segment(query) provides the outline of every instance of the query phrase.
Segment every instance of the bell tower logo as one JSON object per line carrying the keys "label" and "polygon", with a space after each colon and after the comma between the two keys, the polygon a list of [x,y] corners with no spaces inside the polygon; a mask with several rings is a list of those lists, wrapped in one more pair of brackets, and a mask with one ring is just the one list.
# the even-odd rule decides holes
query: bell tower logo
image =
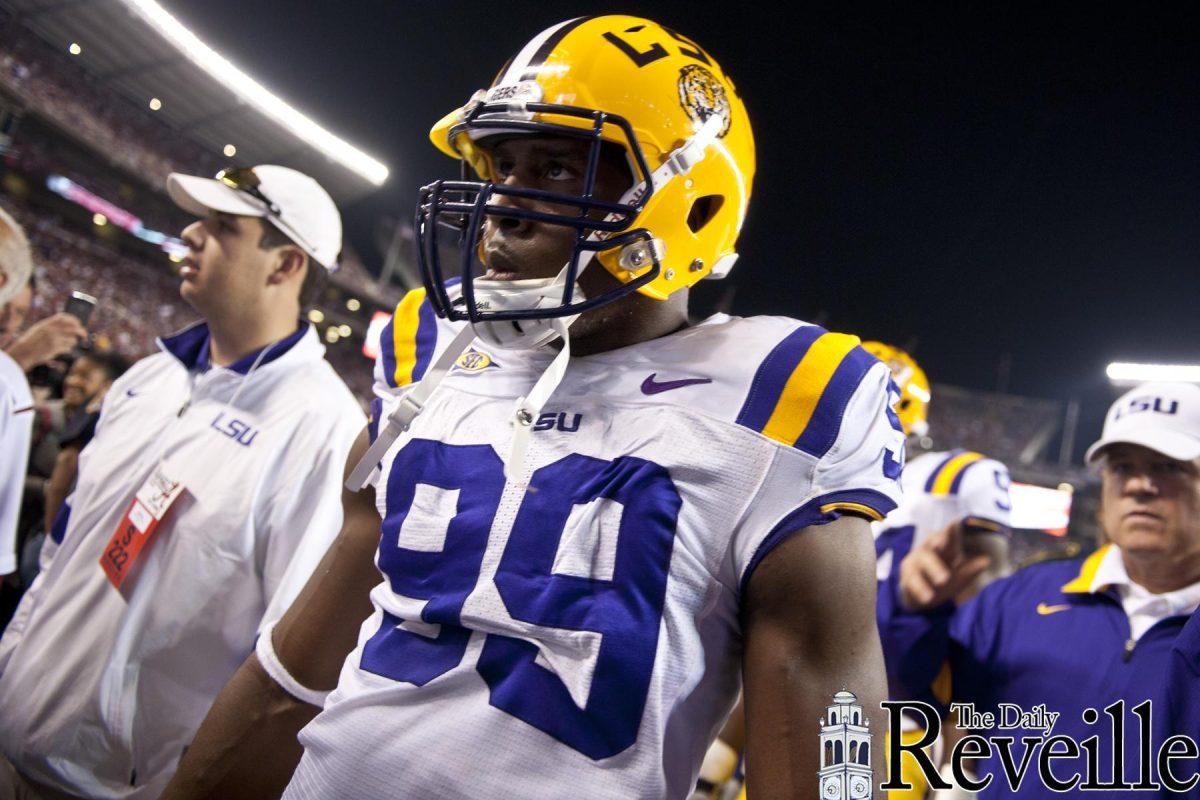
{"label": "bell tower logo", "polygon": [[873,795],[873,774],[871,764],[871,735],[867,718],[853,693],[843,690],[833,696],[833,704],[827,707],[826,714],[820,721],[821,767],[818,773],[819,790],[822,800],[870,800]]}

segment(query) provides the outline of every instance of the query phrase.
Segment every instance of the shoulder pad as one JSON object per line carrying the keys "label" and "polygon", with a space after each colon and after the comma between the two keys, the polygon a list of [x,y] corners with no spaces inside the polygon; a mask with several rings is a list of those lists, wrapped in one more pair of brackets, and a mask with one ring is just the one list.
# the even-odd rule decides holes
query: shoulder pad
{"label": "shoulder pad", "polygon": [[450,323],[437,317],[427,299],[425,288],[418,288],[410,291],[402,298],[380,336],[379,378],[383,379],[393,390],[421,380],[442,345],[448,343],[461,324]]}
{"label": "shoulder pad", "polygon": [[757,367],[736,419],[737,423],[818,458],[824,457],[836,441],[847,406],[869,370],[880,362],[860,346],[859,338],[852,335],[829,332],[819,326],[802,323],[782,336]]}

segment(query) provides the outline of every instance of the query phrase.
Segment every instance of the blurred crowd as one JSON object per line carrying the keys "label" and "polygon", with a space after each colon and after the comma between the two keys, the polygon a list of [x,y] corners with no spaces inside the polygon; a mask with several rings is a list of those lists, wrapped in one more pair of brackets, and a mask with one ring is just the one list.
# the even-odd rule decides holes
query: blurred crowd
{"label": "blurred crowd", "polygon": [[25,228],[33,250],[36,271],[41,287],[35,298],[29,321],[34,322],[62,308],[72,291],[85,291],[99,301],[90,325],[98,347],[115,350],[130,358],[137,358],[154,351],[155,337],[186,326],[196,316],[179,300],[176,279],[165,269],[120,254],[98,242],[95,238],[73,232],[52,216],[37,214],[27,208],[10,204],[5,207]]}
{"label": "blurred crowd", "polygon": [[185,164],[213,174],[222,166],[218,159],[174,132],[164,124],[132,108],[130,102],[98,82],[66,55],[30,36],[0,41],[0,81],[23,101],[73,136],[88,143],[112,162],[155,184],[161,184],[169,173]]}
{"label": "blurred crowd", "polygon": [[930,428],[933,433],[933,449],[960,447],[981,451],[1007,464],[1026,464],[1042,459],[1047,445],[1059,429],[1063,416],[1063,405],[1055,401],[964,389],[935,383],[932,394],[937,400],[930,405]]}
{"label": "blurred crowd", "polygon": [[[30,312],[29,323],[36,322],[63,308],[72,291],[83,291],[97,298],[97,306],[89,325],[94,345],[103,350],[113,350],[132,360],[156,352],[155,338],[181,329],[197,319],[195,314],[178,296],[178,278],[162,265],[155,265],[119,253],[89,236],[72,231],[53,216],[40,214],[27,207],[5,202],[4,206],[25,228],[32,247],[39,286]],[[362,355],[360,338],[327,345],[327,357],[365,407],[371,391],[371,362]]]}

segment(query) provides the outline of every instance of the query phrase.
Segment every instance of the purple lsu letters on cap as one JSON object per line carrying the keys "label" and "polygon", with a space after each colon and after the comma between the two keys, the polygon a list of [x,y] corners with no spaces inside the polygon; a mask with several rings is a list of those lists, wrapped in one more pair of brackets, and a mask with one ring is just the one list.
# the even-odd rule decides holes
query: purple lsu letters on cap
{"label": "purple lsu letters on cap", "polygon": [[1177,460],[1189,461],[1200,457],[1200,387],[1194,384],[1157,382],[1143,384],[1126,393],[1111,406],[1107,415],[1101,438],[1088,449],[1085,460],[1089,463],[1097,459],[1106,446],[1122,443],[1140,445]]}

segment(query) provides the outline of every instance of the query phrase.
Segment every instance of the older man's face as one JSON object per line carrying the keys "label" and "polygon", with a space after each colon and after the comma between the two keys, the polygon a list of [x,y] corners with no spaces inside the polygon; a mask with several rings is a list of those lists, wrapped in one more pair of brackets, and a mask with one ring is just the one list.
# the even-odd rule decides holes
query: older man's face
{"label": "older man's face", "polygon": [[1179,461],[1142,446],[1119,444],[1105,449],[1102,473],[1103,478],[1101,521],[1107,537],[1123,550],[1134,554],[1182,557],[1200,552],[1200,470],[1195,462]]}
{"label": "older man's face", "polygon": [[26,285],[9,302],[0,308],[0,348],[7,347],[21,333],[32,304],[33,294],[31,286]]}

